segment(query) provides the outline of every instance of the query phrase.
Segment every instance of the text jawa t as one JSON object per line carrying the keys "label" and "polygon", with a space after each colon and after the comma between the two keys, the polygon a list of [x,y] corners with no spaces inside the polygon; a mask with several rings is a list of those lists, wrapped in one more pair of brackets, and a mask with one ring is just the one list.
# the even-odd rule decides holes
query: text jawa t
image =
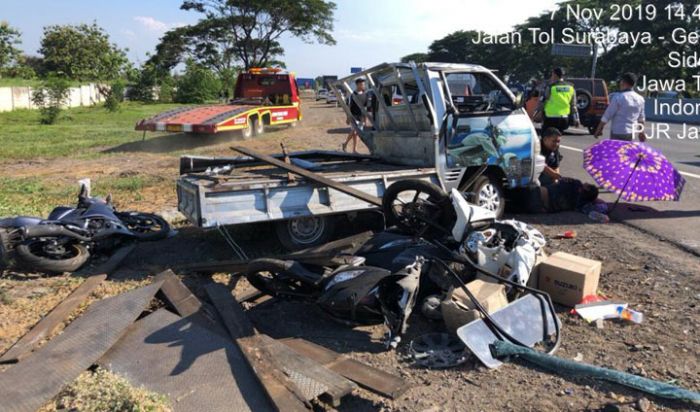
{"label": "text jawa t", "polygon": [[265,133],[265,127],[285,124],[293,126],[302,118],[297,86],[293,74],[270,68],[255,68],[238,75],[233,99],[227,104],[202,105],[176,108],[137,122],[135,130],[179,132],[202,134],[212,134],[222,132],[240,131],[244,139]]}
{"label": "text jawa t", "polygon": [[[505,189],[539,184],[537,178],[545,165],[534,126],[514,95],[490,70],[478,65],[435,63],[385,63],[331,83],[331,88],[351,97],[356,78],[365,78],[367,91],[375,96],[370,107],[362,109],[369,125],[357,131],[372,155],[360,155],[323,151],[308,151],[288,154],[292,163],[378,197],[395,181],[410,178],[428,180],[447,190],[456,188],[472,201],[501,214],[505,205]],[[290,179],[278,169],[261,167],[261,163],[249,157],[208,158],[185,156],[181,159],[181,176],[178,181],[178,209],[194,224],[205,227],[271,222],[281,242],[291,250],[324,243],[332,236],[336,221],[355,217],[358,213],[376,211],[377,206],[329,187],[298,178]],[[350,116],[348,101],[340,101],[343,110]]]}

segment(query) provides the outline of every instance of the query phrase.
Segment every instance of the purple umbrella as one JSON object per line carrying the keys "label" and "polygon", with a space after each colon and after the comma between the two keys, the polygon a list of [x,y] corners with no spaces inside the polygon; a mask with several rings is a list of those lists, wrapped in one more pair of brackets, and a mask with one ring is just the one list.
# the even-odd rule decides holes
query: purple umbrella
{"label": "purple umbrella", "polygon": [[619,201],[621,197],[628,201],[644,201],[669,200],[678,201],[686,181],[662,153],[642,143],[616,140],[604,140],[584,150],[584,168],[600,186],[619,194],[613,209]]}

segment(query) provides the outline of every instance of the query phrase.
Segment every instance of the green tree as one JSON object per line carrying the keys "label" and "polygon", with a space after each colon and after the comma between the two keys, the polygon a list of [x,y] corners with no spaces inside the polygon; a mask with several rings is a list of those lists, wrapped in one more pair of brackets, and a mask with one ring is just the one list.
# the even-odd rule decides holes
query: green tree
{"label": "green tree", "polygon": [[83,24],[77,25],[57,25],[45,27],[39,52],[43,55],[43,61],[44,71],[50,73],[58,73],[70,79],[81,80],[112,80],[122,76],[129,63],[124,50],[111,43],[107,34],[102,28],[93,23],[92,25]]}
{"label": "green tree", "polygon": [[111,112],[115,112],[119,110],[120,106],[124,99],[125,85],[124,81],[121,79],[117,79],[111,83],[109,89],[105,91],[104,95],[105,95],[104,107]]}
{"label": "green tree", "polygon": [[151,62],[163,69],[169,70],[186,59],[194,59],[198,62],[209,66],[221,73],[232,68],[239,62],[245,70],[253,67],[262,67],[276,61],[284,51],[279,42],[282,35],[289,34],[308,42],[315,40],[322,44],[336,44],[332,34],[335,3],[322,0],[300,0],[292,2],[287,0],[187,0],[182,3],[181,9],[197,11],[205,16],[197,24],[172,30],[163,37]]}
{"label": "green tree", "polygon": [[429,57],[428,53],[416,52],[418,53],[413,53],[402,57],[400,60],[401,62],[406,63],[413,61],[413,62],[420,63],[424,62],[429,61]]}
{"label": "green tree", "polygon": [[35,106],[39,108],[40,120],[41,124],[54,124],[57,120],[64,105],[68,103],[68,99],[70,90],[70,85],[67,79],[51,75],[43,83],[40,88],[34,90],[32,94],[32,101]]}
{"label": "green tree", "polygon": [[185,72],[177,80],[177,89],[175,97],[175,101],[179,103],[204,103],[218,98],[221,91],[221,81],[213,71],[206,67],[191,60],[187,64]]}
{"label": "green tree", "polygon": [[21,50],[16,46],[21,43],[19,31],[13,28],[5,21],[0,21],[0,70],[9,66],[17,60],[21,55]]}

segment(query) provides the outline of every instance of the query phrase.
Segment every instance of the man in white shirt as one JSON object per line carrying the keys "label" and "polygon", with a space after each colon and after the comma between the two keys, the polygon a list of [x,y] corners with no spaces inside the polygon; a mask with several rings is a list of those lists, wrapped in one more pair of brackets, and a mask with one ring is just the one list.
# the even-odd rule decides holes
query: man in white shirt
{"label": "man in white shirt", "polygon": [[609,105],[604,114],[594,134],[596,138],[600,137],[606,124],[610,122],[611,128],[610,139],[617,140],[632,141],[636,135],[642,143],[647,139],[642,126],[642,131],[638,132],[637,124],[643,125],[645,121],[645,115],[644,111],[645,103],[644,98],[633,90],[637,80],[637,76],[632,73],[626,73],[621,76],[620,83],[620,92],[613,95]]}

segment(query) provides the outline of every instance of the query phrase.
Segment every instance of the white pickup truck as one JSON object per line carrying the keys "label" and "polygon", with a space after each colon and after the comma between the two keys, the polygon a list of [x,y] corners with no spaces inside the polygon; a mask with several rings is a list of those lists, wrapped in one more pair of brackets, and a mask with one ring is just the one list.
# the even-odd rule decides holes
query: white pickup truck
{"label": "white pickup truck", "polygon": [[[353,155],[339,152],[313,151],[288,154],[291,163],[379,198],[394,181],[410,178],[428,179],[447,190],[456,188],[472,201],[501,214],[505,205],[505,189],[539,184],[537,179],[544,166],[535,129],[519,100],[490,70],[478,65],[438,63],[385,63],[331,83],[334,92],[351,96],[356,78],[365,78],[368,92],[372,94],[371,104],[361,109],[368,120],[369,126],[358,132],[372,155]],[[333,234],[334,224],[339,215],[376,211],[378,206],[327,186],[299,178],[291,178],[287,172],[249,157],[208,158],[185,156],[181,160],[180,177],[177,182],[178,208],[196,226],[209,227],[267,222],[274,225],[281,242],[291,250],[327,242]],[[338,102],[350,116],[350,107],[343,99]]]}

